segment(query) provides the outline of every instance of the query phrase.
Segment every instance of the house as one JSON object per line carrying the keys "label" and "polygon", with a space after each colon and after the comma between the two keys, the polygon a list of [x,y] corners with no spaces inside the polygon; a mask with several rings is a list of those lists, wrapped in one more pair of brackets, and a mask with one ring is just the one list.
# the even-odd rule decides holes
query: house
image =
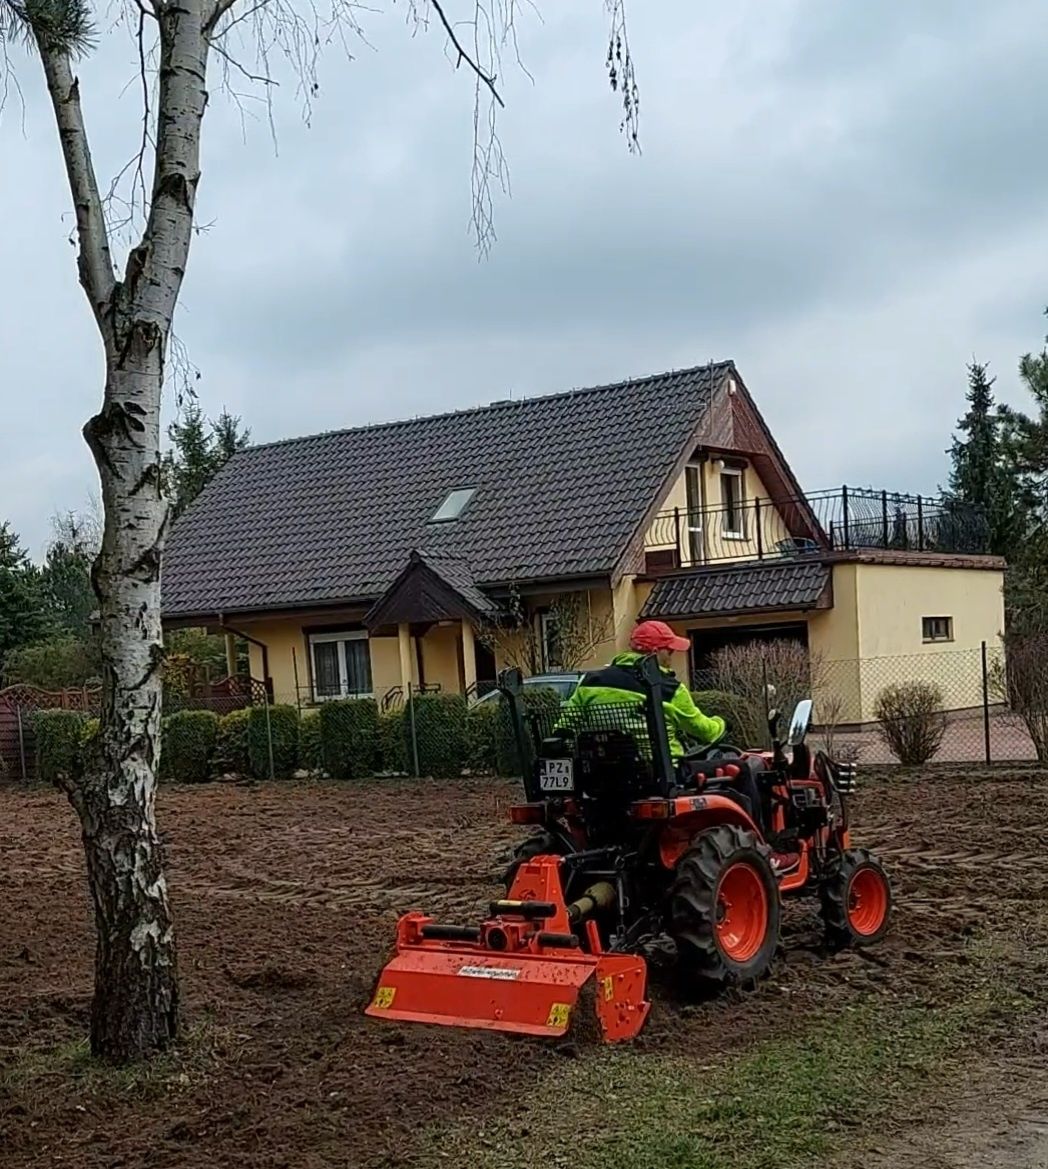
{"label": "house", "polygon": [[[704,665],[715,648],[756,638],[795,637],[835,667],[834,683],[853,722],[868,719],[880,684],[876,660],[907,660],[906,676],[920,677],[935,655],[996,640],[1003,628],[1003,562],[983,554],[983,524],[940,501],[867,490],[804,493],[733,363],[723,362],[610,385],[249,447],[232,458],[172,530],[164,565],[164,624],[204,626],[248,639],[252,670],[277,701],[311,703],[339,695],[370,695],[389,702],[411,686],[468,694],[492,680],[508,655],[495,636],[511,610],[539,645],[539,665],[558,666],[558,614],[569,605],[588,640],[577,666],[601,662],[625,645],[638,617],[662,618],[693,641],[692,660],[677,663],[683,675]],[[958,690],[950,704],[975,705]],[[818,474],[815,449],[804,476]]]}

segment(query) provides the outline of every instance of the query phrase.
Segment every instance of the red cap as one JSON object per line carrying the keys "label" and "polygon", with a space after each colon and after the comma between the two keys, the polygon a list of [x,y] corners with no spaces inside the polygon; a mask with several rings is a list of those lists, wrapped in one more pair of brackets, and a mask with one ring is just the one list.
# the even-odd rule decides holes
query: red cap
{"label": "red cap", "polygon": [[631,637],[631,646],[633,650],[643,653],[653,653],[659,650],[667,649],[683,653],[691,648],[689,640],[674,633],[672,629],[663,622],[650,620],[642,622],[636,626]]}

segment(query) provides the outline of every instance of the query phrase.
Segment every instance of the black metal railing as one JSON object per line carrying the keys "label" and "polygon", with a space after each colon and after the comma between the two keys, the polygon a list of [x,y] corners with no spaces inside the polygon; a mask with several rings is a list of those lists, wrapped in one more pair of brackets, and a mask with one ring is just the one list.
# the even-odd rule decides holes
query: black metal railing
{"label": "black metal railing", "polygon": [[802,496],[749,499],[717,507],[698,509],[677,508],[659,513],[652,524],[646,544],[650,566],[670,569],[736,560],[797,558],[836,551],[860,551],[866,549],[977,554],[987,554],[989,532],[984,514],[975,507],[945,498],[844,487]]}

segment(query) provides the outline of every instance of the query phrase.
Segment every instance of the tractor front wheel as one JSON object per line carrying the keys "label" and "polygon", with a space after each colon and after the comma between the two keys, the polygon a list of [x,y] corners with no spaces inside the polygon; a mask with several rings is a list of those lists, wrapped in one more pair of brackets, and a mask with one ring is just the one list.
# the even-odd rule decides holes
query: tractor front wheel
{"label": "tractor front wheel", "polygon": [[703,983],[722,986],[756,981],[768,971],[779,942],[781,908],[777,883],[766,848],[755,834],[734,825],[720,825],[697,836],[679,862],[670,894],[670,915],[680,961],[687,974]]}
{"label": "tractor front wheel", "polygon": [[835,869],[823,882],[820,890],[821,908],[828,944],[834,949],[870,945],[882,939],[888,930],[892,901],[890,882],[881,863],[865,849],[852,849],[843,853]]}

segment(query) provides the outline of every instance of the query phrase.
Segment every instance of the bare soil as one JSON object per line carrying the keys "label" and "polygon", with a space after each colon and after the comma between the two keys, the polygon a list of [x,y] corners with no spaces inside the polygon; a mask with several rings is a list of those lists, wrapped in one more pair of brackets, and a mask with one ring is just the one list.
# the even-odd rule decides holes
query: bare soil
{"label": "bare soil", "polygon": [[[446,1124],[465,1128],[487,1115],[509,1113],[528,1088],[566,1057],[563,1046],[441,1028],[397,1027],[365,1019],[361,1012],[386,955],[397,915],[410,908],[427,908],[449,922],[471,922],[495,890],[515,830],[506,823],[506,805],[515,799],[515,786],[491,782],[230,785],[164,788],[158,814],[166,843],[168,878],[179,932],[186,1041],[175,1054],[147,1073],[101,1073],[82,1057],[94,950],[76,817],[58,795],[0,788],[0,1166],[93,1168],[162,1165],[165,1169],[397,1167],[419,1164],[413,1133]],[[889,867],[899,908],[892,934],[871,957],[824,954],[808,905],[789,912],[786,951],[774,975],[755,992],[692,1005],[658,989],[641,1048],[711,1057],[779,1032],[787,1033],[869,996],[935,1005],[963,987],[973,941],[989,930],[1021,929],[1034,920],[1043,928],[1048,903],[1048,781],[1024,773],[1020,778],[937,774],[924,780],[878,782],[856,802],[858,841],[877,850]],[[1017,987],[1036,976],[1020,959],[1011,973]],[[1043,949],[1047,938],[1031,925],[1031,946]]]}

